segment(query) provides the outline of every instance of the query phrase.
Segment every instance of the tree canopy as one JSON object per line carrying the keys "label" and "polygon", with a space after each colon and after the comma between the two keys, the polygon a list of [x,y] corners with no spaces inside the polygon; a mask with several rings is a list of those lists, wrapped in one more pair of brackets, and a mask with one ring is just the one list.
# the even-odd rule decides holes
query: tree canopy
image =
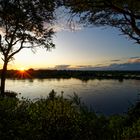
{"label": "tree canopy", "polygon": [[136,43],[140,44],[140,1],[138,0],[123,0],[125,1],[119,0],[64,0],[64,5],[68,8],[70,9],[71,16],[72,18],[76,16],[80,17],[79,20],[79,22],[86,25],[103,26],[109,26],[117,28],[125,35],[131,39],[133,39]]}
{"label": "tree canopy", "polygon": [[54,1],[50,0],[39,0],[41,1],[35,0],[1,0],[0,3],[0,27],[1,31],[0,42],[0,50],[5,60],[5,57],[9,60],[17,53],[22,49],[25,48],[32,48],[36,46],[42,46],[47,48],[48,49],[52,47],[54,47],[54,45],[52,42],[52,37],[53,31],[49,26],[52,22],[54,18],[53,12],[55,7],[55,5]]}
{"label": "tree canopy", "polygon": [[3,70],[1,76],[1,90],[2,94],[4,92],[5,78],[5,74],[7,69],[7,65],[8,63],[14,56],[16,54],[20,51],[25,48],[29,48],[33,49],[37,47],[43,47],[49,49],[53,48],[54,46],[52,39],[52,35],[54,34],[53,30],[51,27],[52,24],[55,19],[54,12],[59,3],[59,1],[55,0],[0,0],[0,52],[2,55],[2,60],[4,61]]}

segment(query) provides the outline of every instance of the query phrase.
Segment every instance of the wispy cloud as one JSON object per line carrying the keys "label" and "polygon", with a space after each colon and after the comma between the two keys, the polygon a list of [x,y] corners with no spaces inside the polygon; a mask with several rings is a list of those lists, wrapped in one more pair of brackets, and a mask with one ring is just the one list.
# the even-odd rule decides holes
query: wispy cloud
{"label": "wispy cloud", "polygon": [[59,22],[55,23],[52,27],[55,32],[66,31],[72,32],[73,31],[78,31],[83,29],[82,26],[76,23],[73,23],[69,24],[64,21],[62,21],[60,20]]}
{"label": "wispy cloud", "polygon": [[101,66],[103,65],[98,66],[86,65],[75,66],[69,65],[58,65],[54,67],[54,69],[61,70],[135,70],[140,71],[140,62],[137,62],[133,63],[122,63],[120,64],[114,63],[107,66]]}
{"label": "wispy cloud", "polygon": [[132,58],[128,59],[128,63],[140,63],[140,57],[130,57]]}
{"label": "wispy cloud", "polygon": [[53,68],[59,70],[65,70],[70,69],[70,66],[72,65],[57,65]]}
{"label": "wispy cloud", "polygon": [[55,11],[55,15],[54,13],[56,19],[54,25],[51,27],[53,28],[55,32],[66,31],[71,31],[69,32],[73,31],[83,30],[81,29],[83,29],[82,25],[76,22],[76,20],[72,20],[71,15],[68,13],[70,12],[69,9],[67,9],[63,7],[59,8],[58,7]]}
{"label": "wispy cloud", "polygon": [[109,61],[113,63],[106,65],[103,63],[103,64],[101,63],[94,66],[92,65],[67,65],[68,64],[61,65],[57,65],[53,68],[59,70],[135,70],[140,71],[140,57],[136,56],[138,57],[132,57],[128,58],[124,63],[121,59],[117,59],[111,60]]}
{"label": "wispy cloud", "polygon": [[110,70],[140,70],[140,63],[139,62],[137,63],[129,63],[115,64],[115,63],[110,65],[103,69]]}
{"label": "wispy cloud", "polygon": [[140,56],[133,56],[135,57],[130,57],[130,59],[139,58],[140,58]]}
{"label": "wispy cloud", "polygon": [[122,60],[119,59],[113,59],[115,60],[111,60],[111,62],[118,62]]}

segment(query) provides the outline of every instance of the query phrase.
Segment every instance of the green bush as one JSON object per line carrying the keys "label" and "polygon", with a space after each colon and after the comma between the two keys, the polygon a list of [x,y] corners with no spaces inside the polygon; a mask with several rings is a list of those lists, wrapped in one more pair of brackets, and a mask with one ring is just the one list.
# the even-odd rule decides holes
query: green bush
{"label": "green bush", "polygon": [[[94,140],[117,140],[133,138],[140,138],[140,118],[137,114],[139,113],[139,104],[135,105],[135,107],[131,108],[125,116],[117,115],[106,117],[102,115],[98,115],[93,111],[87,108],[81,101],[79,97],[75,93],[70,99],[64,99],[63,94],[59,97],[53,89],[52,91],[46,99],[39,99],[35,101],[27,100],[29,99],[24,99],[20,100],[16,98],[0,98],[0,140],[26,140],[30,139],[39,140]],[[132,119],[130,124],[128,122]]]}

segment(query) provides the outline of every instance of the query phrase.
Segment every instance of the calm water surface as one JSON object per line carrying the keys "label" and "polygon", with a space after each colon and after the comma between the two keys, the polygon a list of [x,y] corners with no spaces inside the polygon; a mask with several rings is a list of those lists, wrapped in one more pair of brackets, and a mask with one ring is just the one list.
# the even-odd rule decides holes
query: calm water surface
{"label": "calm water surface", "polygon": [[107,115],[111,114],[120,113],[125,113],[132,103],[135,103],[138,98],[139,98],[138,94],[140,94],[140,80],[124,80],[121,82],[117,80],[100,80],[94,79],[96,80],[90,80],[86,82],[84,82],[78,79],[70,78],[72,79],[59,79],[61,80],[55,79],[43,79],[23,80],[12,80],[8,79],[6,82],[6,89],[9,90],[15,91],[19,93],[21,93],[22,94],[17,96],[20,98],[23,96],[23,97],[32,99],[37,98],[44,97],[48,96],[48,94],[53,88],[59,95],[63,90],[64,92],[64,96],[69,98],[69,95],[72,95],[74,92],[78,94],[81,98],[83,102],[89,106],[92,106],[95,111],[99,113],[103,113]]}

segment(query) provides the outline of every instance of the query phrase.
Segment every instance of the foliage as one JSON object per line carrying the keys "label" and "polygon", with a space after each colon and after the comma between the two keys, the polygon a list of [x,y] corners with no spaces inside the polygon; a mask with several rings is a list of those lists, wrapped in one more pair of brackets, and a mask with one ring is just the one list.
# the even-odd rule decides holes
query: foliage
{"label": "foliage", "polygon": [[129,118],[129,112],[126,116],[116,115],[106,117],[102,115],[97,115],[92,111],[87,108],[79,99],[80,99],[75,93],[72,98],[66,99],[61,95],[58,96],[54,90],[49,93],[49,96],[45,99],[39,99],[35,101],[27,100],[29,99],[24,99],[20,100],[16,98],[0,98],[0,137],[2,140],[9,139],[15,139],[22,140],[26,139],[45,140],[67,140],[65,139],[72,140],[94,140],[92,139],[101,140],[117,140],[133,138],[140,138],[140,117],[136,120],[129,124],[127,123]]}
{"label": "foliage", "polygon": [[4,61],[1,78],[1,94],[4,94],[5,86],[5,79],[7,68],[8,62],[14,59],[14,55],[18,53],[23,49],[25,48],[29,48],[33,50],[34,51],[36,47],[43,47],[47,49],[48,50],[55,47],[52,40],[52,36],[54,33],[52,28],[51,27],[52,24],[55,19],[54,14],[55,9],[58,5],[59,1],[55,0],[0,0],[0,52],[2,56],[2,60]]}
{"label": "foliage", "polygon": [[135,41],[136,41],[136,43],[140,44],[140,1],[138,0],[123,0],[125,1],[119,0],[75,0],[62,0],[64,1],[64,5],[70,9],[71,17],[73,19],[78,19],[74,17],[76,16],[75,15],[80,18],[80,22],[85,25],[104,26],[109,26],[114,27],[120,29],[122,33]]}
{"label": "foliage", "polygon": [[[53,33],[52,28],[48,27],[53,21],[54,19],[55,1],[51,0],[42,1],[34,0],[1,0],[0,3],[0,29],[1,27],[0,50],[1,52],[4,57],[3,60],[7,59],[8,61],[17,53],[22,49],[25,48],[29,48],[33,49],[36,45],[45,47],[48,49],[54,46],[51,39]],[[7,54],[8,56],[5,55]]]}

